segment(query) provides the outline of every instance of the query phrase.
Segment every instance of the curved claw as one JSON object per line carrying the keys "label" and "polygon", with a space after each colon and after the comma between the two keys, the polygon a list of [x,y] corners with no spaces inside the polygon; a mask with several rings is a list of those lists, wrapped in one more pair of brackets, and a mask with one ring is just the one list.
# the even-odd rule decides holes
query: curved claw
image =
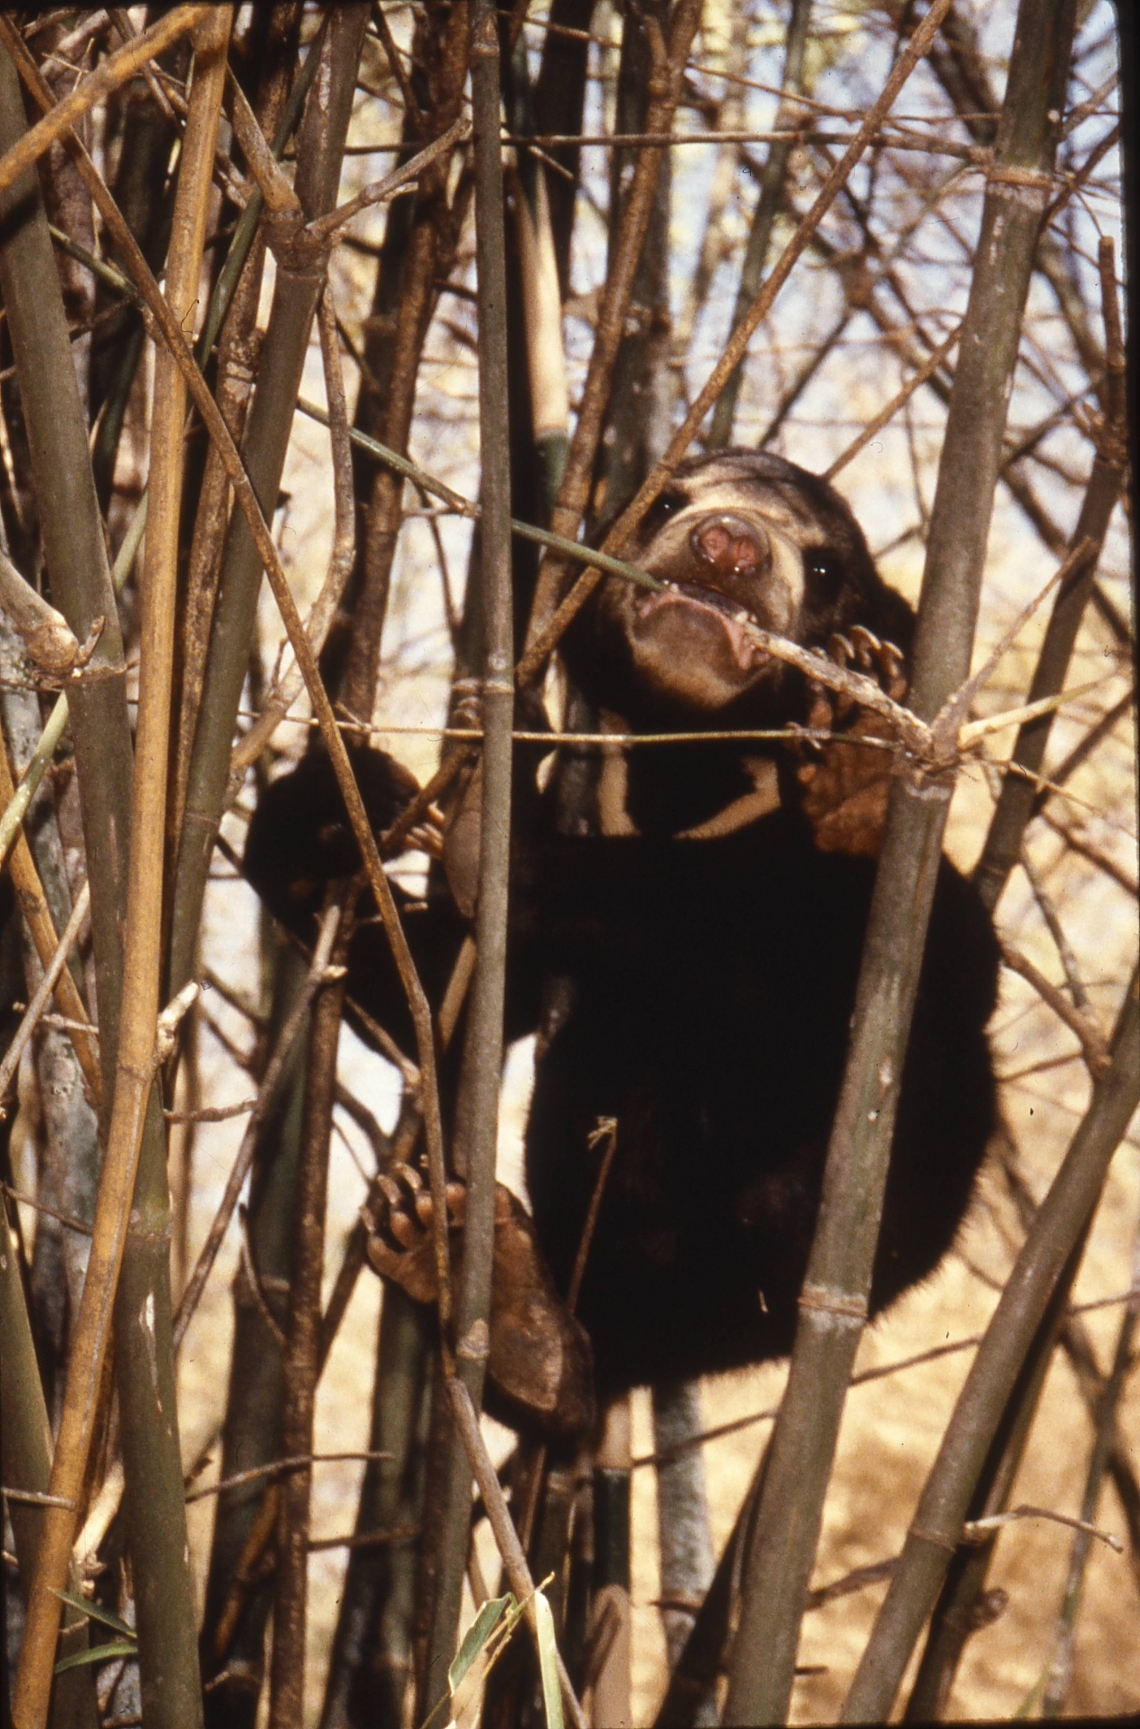
{"label": "curved claw", "polygon": [[895,701],[901,701],[908,689],[908,683],[904,671],[905,662],[901,650],[887,639],[880,644],[879,662],[884,679],[886,692]]}
{"label": "curved claw", "polygon": [[882,649],[882,644],[875,634],[862,625],[856,624],[850,628],[850,641],[854,651],[854,657],[858,666],[868,672],[874,667]]}

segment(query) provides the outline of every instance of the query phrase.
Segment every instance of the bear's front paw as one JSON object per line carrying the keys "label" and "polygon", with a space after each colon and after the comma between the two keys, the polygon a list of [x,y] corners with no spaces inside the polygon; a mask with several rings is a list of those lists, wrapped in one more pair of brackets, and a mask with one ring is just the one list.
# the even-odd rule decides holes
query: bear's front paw
{"label": "bear's front paw", "polygon": [[[373,1194],[360,1211],[367,1235],[366,1251],[371,1264],[380,1275],[398,1284],[415,1301],[434,1304],[438,1297],[438,1282],[432,1231],[434,1215],[433,1200],[418,1172],[408,1165],[397,1165],[377,1178]],[[453,1232],[462,1226],[467,1192],[463,1182],[450,1181],[446,1190],[448,1225]]]}
{"label": "bear's front paw", "polygon": [[[820,851],[877,857],[885,825],[894,754],[890,720],[871,710],[857,707],[852,697],[816,688],[807,722],[811,730],[832,732],[832,739],[814,745],[812,753],[796,770],[802,790],[801,807],[812,828]],[[832,635],[826,653],[841,669],[849,666],[874,679],[892,700],[899,703],[908,691],[902,653],[892,642],[882,641],[862,626],[853,626],[846,636]]]}

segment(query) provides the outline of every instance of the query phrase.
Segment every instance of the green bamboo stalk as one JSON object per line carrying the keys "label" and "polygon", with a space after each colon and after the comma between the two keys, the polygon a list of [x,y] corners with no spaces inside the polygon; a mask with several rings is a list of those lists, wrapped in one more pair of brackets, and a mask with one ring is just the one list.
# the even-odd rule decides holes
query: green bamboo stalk
{"label": "green bamboo stalk", "polygon": [[[745,1562],[742,1604],[724,1717],[730,1723],[783,1720],[793,1684],[799,1630],[851,1366],[864,1324],[900,1083],[952,787],[896,780],[870,914],[845,1076],[829,1145],[819,1220],[809,1259],[788,1385],[775,1430],[754,1538]],[[1048,190],[1068,72],[1075,8],[1043,0],[1021,0],[1002,121],[985,205],[933,510],[917,627],[910,703],[920,717],[934,716],[968,676],[993,497],[1000,468],[1006,416],[1033,256]]]}

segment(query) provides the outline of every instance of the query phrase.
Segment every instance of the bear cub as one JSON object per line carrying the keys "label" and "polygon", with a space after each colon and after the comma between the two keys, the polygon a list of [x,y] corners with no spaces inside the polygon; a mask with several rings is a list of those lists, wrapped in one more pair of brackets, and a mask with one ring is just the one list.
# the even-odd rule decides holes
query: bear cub
{"label": "bear cub", "polygon": [[[533,1216],[499,1192],[488,1403],[510,1418],[569,1432],[586,1423],[591,1405],[588,1336],[597,1396],[782,1356],[790,1350],[843,1066],[893,760],[881,721],[838,702],[756,646],[750,623],[873,673],[895,699],[904,697],[913,612],[879,577],[855,517],[828,483],[774,456],[735,451],[682,464],[625,556],[661,583],[652,591],[606,575],[561,645],[569,674],[614,731],[689,737],[607,750],[622,804],[607,834],[558,833],[552,789],[538,793],[535,748],[516,745],[517,830],[512,869],[506,1036],[536,1030],[546,978],[562,980],[559,1015],[546,1018],[526,1134],[526,1171]],[[985,1029],[995,1003],[999,952],[989,918],[970,883],[943,860],[901,1088],[871,1304],[873,1314],[936,1267],[957,1234],[995,1119],[995,1089]],[[245,857],[247,875],[279,919],[310,943],[324,883],[360,866],[328,760],[317,749],[266,791],[252,820]],[[434,1296],[427,1238],[430,1205],[414,1172],[389,1173],[370,1248],[373,1264],[421,1298]],[[468,926],[437,869],[424,908],[407,914],[408,937],[431,1000],[438,1005]],[[361,924],[349,954],[349,994],[411,1052],[411,1028],[381,929]],[[381,752],[356,750],[353,761],[376,833],[387,829],[415,792],[407,774]],[[572,1317],[564,1304],[605,1159],[610,1159]],[[792,726],[827,729],[826,743],[723,736]],[[454,1188],[454,1223],[462,1218],[462,1187]]]}

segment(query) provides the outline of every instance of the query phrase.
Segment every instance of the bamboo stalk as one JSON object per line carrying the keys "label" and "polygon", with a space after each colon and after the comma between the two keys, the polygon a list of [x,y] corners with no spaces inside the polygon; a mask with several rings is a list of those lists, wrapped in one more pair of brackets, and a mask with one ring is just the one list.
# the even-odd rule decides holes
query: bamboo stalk
{"label": "bamboo stalk", "polygon": [[[496,1473],[486,1450],[475,1411],[465,1387],[454,1375],[447,1382],[449,1402],[486,1509],[512,1591],[522,1606],[537,1646],[538,1628],[534,1604],[535,1588]],[[588,1729],[587,1722],[559,1655],[558,1664],[564,1708],[575,1729]]]}
{"label": "bamboo stalk", "polygon": [[[1019,1372],[1010,1385],[1007,1401],[966,1512],[969,1520],[985,1520],[1006,1510],[1034,1421],[1073,1284],[1080,1269],[1088,1234],[1086,1229],[1070,1255],[1054,1289]],[[925,1722],[942,1718],[968,1636],[985,1625],[985,1580],[998,1535],[997,1527],[980,1544],[962,1548],[953,1556],[931,1619],[927,1640],[903,1718],[907,1722]]]}
{"label": "bamboo stalk", "polygon": [[8,1109],[3,1102],[25,1049],[66,965],[72,947],[78,941],[89,910],[89,885],[85,882],[83,888],[77,896],[68,925],[48,959],[41,981],[29,1003],[14,1037],[0,1064],[0,1110]]}
{"label": "bamboo stalk", "polygon": [[[550,525],[557,534],[573,538],[584,515],[611,389],[612,376],[624,331],[635,276],[652,210],[664,152],[645,149],[639,153],[612,252],[597,323],[597,330],[556,507]],[[667,48],[657,39],[659,60],[653,71],[647,128],[666,136],[671,130],[681,92],[684,70],[701,13],[700,0],[679,0],[672,17]],[[517,673],[520,686],[530,682],[549,650],[545,646],[567,565],[559,559],[545,559],[540,569],[523,656]]]}
{"label": "bamboo stalk", "polygon": [[[186,583],[185,621],[182,631],[178,731],[170,800],[169,831],[174,840],[182,834],[190,758],[197,724],[231,500],[225,469],[216,448],[209,447],[197,503]],[[205,367],[218,337],[215,396],[236,443],[243,439],[253,380],[250,365],[250,343],[257,316],[266,254],[265,232],[260,223],[262,196],[255,192],[240,219],[215,287],[196,353]],[[289,83],[295,68],[300,17],[297,5],[274,6],[267,31],[265,60],[257,95],[257,120],[273,135],[272,154],[279,159],[298,120],[323,47],[323,25],[308,50],[304,64]]]}
{"label": "bamboo stalk", "polygon": [[[1075,1628],[1083,1594],[1086,1567],[1091,1547],[1091,1527],[1096,1518],[1100,1494],[1116,1440],[1117,1414],[1132,1363],[1132,1344],[1140,1312],[1140,1286],[1122,1315],[1111,1367],[1097,1411],[1093,1445],[1088,1463],[1080,1513],[1082,1527],[1074,1535],[1058,1622],[1054,1657],[1042,1702],[1042,1719],[1059,1718],[1072,1683]],[[1140,1280],[1140,1257],[1134,1243],[1133,1260],[1134,1281]]]}
{"label": "bamboo stalk", "polygon": [[[12,880],[41,964],[46,970],[56,949],[58,937],[44,891],[27,838],[21,830],[14,846],[10,863]],[[102,1102],[102,1077],[97,1049],[91,1035],[75,1026],[68,1031],[85,1080],[97,1110]],[[58,976],[55,992],[60,1013],[71,1022],[88,1023],[86,1008],[70,970],[65,966]],[[0,745],[0,804],[9,805],[15,794],[6,752]]]}
{"label": "bamboo stalk", "polygon": [[[420,177],[416,197],[407,217],[390,214],[377,282],[373,314],[390,317],[394,327],[379,377],[364,380],[356,419],[401,455],[407,455],[423,348],[438,293],[438,280],[449,273],[461,225],[461,209],[452,209],[446,193],[451,150],[443,152]],[[338,697],[348,712],[368,720],[374,704],[392,567],[403,514],[403,484],[384,468],[367,479],[361,470],[357,478],[368,490],[352,588],[353,629],[338,685]],[[467,66],[467,7],[459,4],[434,19],[428,27],[431,46],[424,51],[439,67],[431,89],[432,105],[423,127],[425,137],[455,134]],[[405,136],[416,135],[415,116],[405,118]],[[372,359],[372,343],[366,339],[366,361]]]}
{"label": "bamboo stalk", "polygon": [[[169,977],[172,992],[191,976],[205,880],[225,797],[234,729],[260,590],[264,550],[245,518],[249,506],[273,515],[291,430],[293,410],[317,302],[325,277],[326,257],[323,250],[300,247],[279,260],[269,324],[259,360],[258,385],[245,433],[243,479],[225,543],[198,718],[187,774],[187,790],[175,874]],[[321,214],[335,202],[366,13],[356,7],[333,10],[324,49],[325,71],[311,89],[299,135],[296,187],[306,219]],[[216,443],[219,417],[199,399],[198,406]],[[219,445],[231,484],[233,461]],[[134,262],[127,259],[129,272],[138,284]],[[227,431],[224,444],[237,455]]]}
{"label": "bamboo stalk", "polygon": [[[742,266],[732,320],[734,328],[745,317],[760,288],[777,210],[783,191],[795,133],[769,145]],[[810,28],[811,0],[793,0],[787,31],[781,102],[775,122],[776,131],[795,122],[794,94],[804,89],[804,59]],[[743,374],[742,361],[729,377],[716,402],[708,436],[709,449],[724,449],[731,441],[732,427]],[[807,110],[798,110],[801,121]],[[785,103],[792,112],[784,113]]]}
{"label": "bamboo stalk", "polygon": [[[1122,323],[1115,282],[1115,247],[1107,236],[1100,241],[1099,261],[1106,340],[1105,421],[1098,433],[1094,463],[1077,523],[1069,542],[1070,552],[1086,538],[1092,543],[1087,556],[1055,598],[1027,698],[1029,703],[1051,696],[1063,688],[1075,642],[1095,580],[1100,552],[1128,470],[1125,369]],[[1007,774],[974,875],[981,896],[989,909],[995,907],[1021,849],[1022,836],[1033,812],[1037,789],[1032,778],[1041,771],[1055,714],[1051,710],[1021,726],[1011,758],[1026,774]]]}
{"label": "bamboo stalk", "polygon": [[[234,1330],[220,1467],[223,1479],[239,1478],[280,1458],[283,1399],[283,1327],[292,1271],[294,1202],[304,1084],[305,1039],[294,1037],[276,1088],[276,1100],[262,1124],[253,1149],[245,1227],[246,1250],[233,1284]],[[207,1722],[215,1727],[248,1721],[251,1693],[260,1694],[267,1655],[265,1633],[272,1605],[273,1583],[258,1570],[259,1547],[272,1542],[277,1515],[270,1494],[256,1479],[245,1479],[220,1497],[212,1542],[200,1643],[204,1684],[209,1685]],[[265,924],[262,937],[276,949],[268,1036],[274,1051],[283,1050],[295,1000],[311,972],[291,945],[280,948]],[[240,1186],[230,1181],[222,1205],[236,1204]],[[318,938],[324,964],[331,952],[331,930],[327,943]]]}
{"label": "bamboo stalk", "polygon": [[310,967],[300,992],[281,1029],[260,1084],[258,1093],[219,1205],[191,1275],[182,1294],[173,1323],[174,1349],[180,1346],[195,1311],[252,1164],[259,1137],[271,1111],[296,1040],[317,991],[329,982],[327,974],[338,921],[327,916],[322,922]]}
{"label": "bamboo stalk", "polygon": [[[320,1365],[321,1303],[331,1114],[335,1090],[337,1049],[345,995],[343,975],[318,994],[311,1013],[294,1214],[294,1247],[284,1364],[282,1451],[287,1457],[312,1455],[315,1394]],[[279,1487],[269,1721],[270,1729],[301,1729],[303,1719],[311,1464],[285,1475]],[[338,932],[333,949],[334,962],[343,967],[354,920],[356,891],[342,887],[327,899],[326,917]]]}
{"label": "bamboo stalk", "polygon": [[[84,1295],[77,1323],[52,1475],[53,1493],[77,1504],[86,1468],[98,1385],[109,1337],[109,1324],[134,1200],[140,1233],[161,1224],[167,1213],[163,1134],[150,1138],[162,1162],[135,1188],[154,1071],[158,1014],[166,787],[177,585],[178,534],[186,389],[174,358],[161,349],[156,358],[148,525],[141,633],[139,705],[123,970],[130,982],[119,1030],[114,1096]],[[150,1555],[134,1553],[142,1673],[156,1724],[188,1726],[201,1719],[169,1334],[160,1340],[155,1287],[169,1326],[169,1270],[148,1266],[152,1241],[147,1235],[137,1267],[151,1304],[128,1315],[141,1328],[143,1409],[135,1409],[130,1343],[121,1354],[123,1439],[128,1483],[136,1419],[152,1491],[144,1512],[134,1487],[133,1553],[144,1524],[152,1543]],[[197,64],[183,149],[167,279],[168,304],[179,323],[192,311],[197,293],[231,14],[211,11],[197,37]],[[49,1509],[39,1552],[13,1708],[17,1729],[29,1729],[46,1720],[62,1588],[76,1521],[74,1507]],[[155,1477],[172,1458],[178,1502],[155,1503]],[[157,1408],[163,1445],[155,1450],[151,1411]]]}
{"label": "bamboo stalk", "polygon": [[[311,608],[306,628],[314,654],[320,654],[347,584],[356,553],[356,507],[353,483],[351,445],[344,385],[331,292],[327,284],[318,308],[322,358],[325,376],[334,478],[334,525],[333,544],[323,586]],[[303,683],[295,665],[280,677],[260,706],[258,718],[233,748],[230,761],[230,783],[237,782],[270,742],[278,726],[299,694]]]}
{"label": "bamboo stalk", "polygon": [[1107,1168],[1140,1098],[1140,978],[1133,971],[1113,1037],[1113,1066],[1095,1086],[1092,1099],[1024,1244],[966,1380],[921,1497],[900,1560],[844,1706],[844,1722],[885,1722],[907,1661],[960,1539],[969,1500],[1006,1402],[1006,1390],[1016,1376],[1063,1267],[1096,1207]]}
{"label": "bamboo stalk", "polygon": [[[126,705],[122,640],[88,451],[86,424],[79,395],[47,223],[34,174],[19,182],[0,203],[23,220],[9,222],[0,254],[0,278],[29,430],[29,451],[47,562],[53,574],[53,596],[77,637],[85,641],[98,617],[105,623],[90,665],[99,678],[82,680],[58,700],[47,729],[58,741],[69,710],[73,721],[92,909],[104,1088],[108,1100],[112,1089],[121,985],[121,928],[130,827],[130,731]],[[8,56],[0,54],[0,146],[23,134],[26,125],[20,90]],[[9,19],[0,15],[0,35],[21,65],[31,58]],[[16,797],[26,810],[31,795],[33,775],[30,771]]]}
{"label": "bamboo stalk", "polygon": [[[495,1170],[505,994],[514,691],[510,506],[511,477],[507,375],[507,302],[501,149],[498,21],[494,0],[475,0],[471,16],[471,66],[474,154],[482,516],[479,554],[483,733],[478,894],[475,932],[476,954],[457,1115],[466,1132],[455,1158],[467,1181],[463,1256],[455,1319],[456,1370],[476,1412],[481,1408],[489,1335],[495,1202]],[[471,1523],[471,1467],[458,1434],[450,1436],[433,1608],[423,1698],[428,1706],[445,1690],[448,1666],[454,1658]]]}
{"label": "bamboo stalk", "polygon": [[[781,1720],[791,1696],[800,1626],[848,1381],[863,1329],[906,1046],[939,866],[951,784],[923,784],[921,776],[894,783],[857,990],[851,1045],[828,1151],[820,1213],[808,1264],[788,1384],[776,1426],[754,1536],[746,1557],[740,1623],[734,1650],[725,1715],[730,1724]],[[968,675],[993,496],[999,473],[1010,385],[1017,358],[1023,312],[1063,107],[1074,23],[1074,7],[1058,10],[1050,0],[1022,0],[1002,121],[983,217],[932,517],[915,644],[911,702],[919,717],[938,712]]]}
{"label": "bamboo stalk", "polygon": [[[382,1723],[403,1723],[412,1665],[410,1630],[414,1596],[416,1545],[411,1537],[399,1544],[355,1549],[350,1555],[329,1664],[319,1729],[346,1729],[365,1707]],[[422,1507],[426,1410],[434,1327],[430,1310],[414,1302],[395,1284],[384,1289],[368,1449],[387,1456],[366,1466],[355,1530],[416,1528]]]}
{"label": "bamboo stalk", "polygon": [[193,31],[208,15],[211,9],[208,5],[192,4],[176,8],[101,64],[96,70],[82,78],[72,93],[60,102],[16,144],[11,145],[0,159],[0,194],[5,192],[96,104],[119,88],[173,43]]}
{"label": "bamboo stalk", "polygon": [[[0,1354],[0,1475],[5,1489],[18,1492],[6,1499],[25,1599],[34,1568],[45,1496],[49,1492],[52,1446],[49,1422],[27,1307],[16,1235],[9,1222],[8,1198],[0,1192]],[[95,1729],[97,1719],[90,1671],[74,1670],[57,1686],[52,1713],[52,1729]],[[68,1632],[81,1613],[65,1607],[62,1642],[68,1654],[82,1650],[87,1642],[86,1628]],[[74,1595],[80,1590],[78,1571],[72,1566],[67,1586]]]}

